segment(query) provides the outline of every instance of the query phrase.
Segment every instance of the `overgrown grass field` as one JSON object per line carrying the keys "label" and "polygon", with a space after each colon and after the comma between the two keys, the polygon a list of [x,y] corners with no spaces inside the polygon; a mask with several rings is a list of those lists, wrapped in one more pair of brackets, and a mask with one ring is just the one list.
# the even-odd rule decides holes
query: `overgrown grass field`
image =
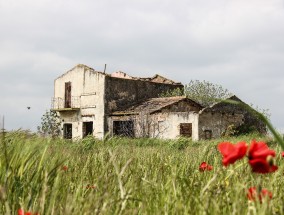
{"label": "overgrown grass field", "polygon": [[[56,139],[46,139],[20,132],[7,133],[5,139],[1,137],[0,154],[0,214],[17,214],[19,209],[41,214],[126,214],[268,214],[284,214],[284,194],[283,177],[284,165],[280,147],[269,138],[252,135],[214,140],[195,142],[185,139],[166,141],[151,139],[133,139],[111,138],[101,141],[91,138],[75,142]],[[236,142],[243,141],[250,143],[252,139],[263,140],[277,153],[275,161],[279,168],[275,173],[263,174],[252,173],[246,159],[239,160],[234,164],[225,168],[222,164],[222,157],[216,147],[219,142],[226,141]],[[273,193],[272,199],[266,198],[261,201],[249,201],[247,197],[247,188],[260,185]],[[204,161],[213,166],[213,171],[199,171],[199,165]]]}

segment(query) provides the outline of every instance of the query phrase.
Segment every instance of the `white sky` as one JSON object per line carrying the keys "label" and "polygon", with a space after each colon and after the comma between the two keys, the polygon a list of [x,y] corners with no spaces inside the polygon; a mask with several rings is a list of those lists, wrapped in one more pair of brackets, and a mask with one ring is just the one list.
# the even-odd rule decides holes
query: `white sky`
{"label": "white sky", "polygon": [[[274,126],[284,131],[284,113],[282,106],[284,98],[284,14],[284,0],[143,0],[0,0],[0,116],[5,115],[6,128],[11,129],[19,128],[36,130],[36,126],[40,124],[40,119],[45,110],[50,109],[50,103],[53,92],[53,83],[54,79],[79,63],[85,64],[97,70],[103,70],[105,62],[109,73],[120,70],[130,75],[143,77],[152,76],[157,73],[184,84],[188,83],[191,79],[205,80],[222,85],[248,104],[252,103],[262,109],[269,109]],[[32,107],[29,111],[26,106]]]}

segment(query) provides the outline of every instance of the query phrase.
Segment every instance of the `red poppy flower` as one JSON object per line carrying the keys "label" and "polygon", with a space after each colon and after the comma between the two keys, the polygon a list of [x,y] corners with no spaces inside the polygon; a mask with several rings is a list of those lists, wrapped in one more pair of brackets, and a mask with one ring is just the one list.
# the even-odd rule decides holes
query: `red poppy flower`
{"label": "red poppy flower", "polygon": [[211,171],[213,168],[213,166],[209,165],[205,162],[202,162],[199,167],[199,171],[207,171],[205,170]]}
{"label": "red poppy flower", "polygon": [[252,201],[259,200],[261,203],[262,201],[262,199],[268,197],[270,199],[272,199],[272,192],[271,192],[266,189],[262,189],[259,193],[256,188],[257,187],[252,187],[248,189],[248,191],[247,195],[248,199]]}
{"label": "red poppy flower", "polygon": [[266,144],[267,143],[261,142],[256,142],[254,139],[251,143],[249,150],[249,159],[265,159],[270,155],[274,157],[275,157],[275,151],[270,149],[269,148]]}
{"label": "red poppy flower", "polygon": [[284,157],[284,152],[281,153],[282,157]]}
{"label": "red poppy flower", "polygon": [[62,169],[63,171],[67,171],[68,169],[68,167],[67,166],[63,166]]}
{"label": "red poppy flower", "polygon": [[[31,212],[27,211],[29,212],[24,212],[24,210],[23,209],[19,209],[18,211],[18,215],[32,215],[32,212]],[[35,215],[39,215],[37,212]]]}
{"label": "red poppy flower", "polygon": [[39,213],[35,213],[33,214],[33,213],[28,211],[26,212],[25,213],[23,209],[19,209],[18,211],[18,215],[40,215]]}
{"label": "red poppy flower", "polygon": [[23,209],[19,209],[18,211],[18,215],[24,215],[24,210]]}
{"label": "red poppy flower", "polygon": [[272,156],[273,157],[275,157],[275,151],[271,150],[264,142],[257,142],[254,140],[253,140],[249,149],[248,158],[249,156],[249,164],[251,165],[252,169],[253,172],[262,173],[262,174],[274,172],[279,168],[273,164]]}
{"label": "red poppy flower", "polygon": [[88,185],[87,184],[86,189],[95,189],[96,187],[96,185]]}
{"label": "red poppy flower", "polygon": [[237,160],[243,158],[246,154],[247,148],[247,144],[244,142],[240,142],[236,144],[233,144],[229,142],[223,142],[218,145],[218,149],[221,153],[223,156],[223,160],[222,162],[224,166],[229,166],[227,165],[232,164]]}
{"label": "red poppy flower", "polygon": [[278,169],[278,167],[272,164],[268,161],[263,159],[252,159],[254,160],[250,160],[249,163],[251,166],[253,172],[264,174],[274,172]]}

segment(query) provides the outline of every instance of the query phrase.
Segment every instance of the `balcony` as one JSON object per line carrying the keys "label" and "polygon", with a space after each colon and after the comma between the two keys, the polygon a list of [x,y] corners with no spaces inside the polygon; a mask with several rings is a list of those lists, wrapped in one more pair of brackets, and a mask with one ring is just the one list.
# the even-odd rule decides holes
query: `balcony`
{"label": "balcony", "polygon": [[51,110],[58,111],[75,111],[80,109],[80,98],[79,96],[77,97],[71,97],[70,99],[66,100],[62,98],[58,97],[56,98],[52,98],[51,103]]}

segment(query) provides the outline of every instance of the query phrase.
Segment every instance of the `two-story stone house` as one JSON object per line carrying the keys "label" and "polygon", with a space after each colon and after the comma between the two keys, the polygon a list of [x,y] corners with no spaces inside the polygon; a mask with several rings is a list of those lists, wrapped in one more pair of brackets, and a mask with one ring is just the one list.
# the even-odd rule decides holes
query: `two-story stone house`
{"label": "two-story stone house", "polygon": [[54,96],[52,99],[52,109],[58,112],[62,121],[63,136],[66,138],[81,138],[87,135],[91,134],[98,138],[102,138],[109,130],[108,127],[107,118],[112,112],[122,110],[132,105],[153,97],[157,97],[162,93],[178,88],[182,89],[183,85],[170,80],[158,75],[151,78],[138,78],[132,77],[122,72],[117,72],[112,74],[108,74],[97,71],[85,65],[79,64],[56,79],[54,83]]}
{"label": "two-story stone house", "polygon": [[[183,90],[183,85],[158,75],[150,78],[140,78],[132,77],[122,72],[117,72],[110,74],[97,71],[85,65],[80,64],[56,79],[54,85],[54,98],[52,98],[52,109],[59,113],[62,123],[62,133],[64,138],[82,138],[88,135],[92,135],[98,138],[103,138],[106,134],[127,136],[134,137],[150,137],[172,139],[181,136],[191,137],[193,140],[217,138],[223,135],[231,125],[237,128],[241,127],[246,129],[252,127],[262,133],[266,132],[265,125],[252,113],[240,106],[224,102],[220,102],[208,107],[204,107],[192,100],[188,98],[180,96],[176,97],[158,97],[163,93],[177,89]],[[231,99],[241,102],[235,95],[228,99]]]}

